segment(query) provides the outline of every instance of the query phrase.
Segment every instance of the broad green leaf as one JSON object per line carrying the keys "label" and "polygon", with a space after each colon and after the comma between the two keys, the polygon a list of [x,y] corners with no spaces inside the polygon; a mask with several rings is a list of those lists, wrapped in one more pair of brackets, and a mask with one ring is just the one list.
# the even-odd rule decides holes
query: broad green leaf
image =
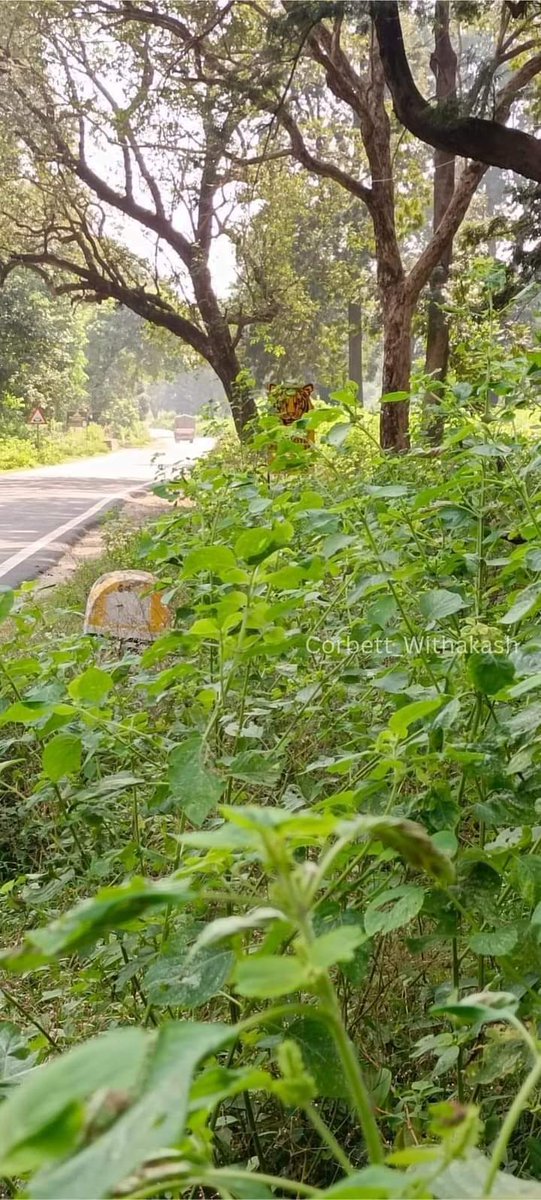
{"label": "broad green leaf", "polygon": [[541,901],[541,856],[532,854],[526,854],[514,859],[511,869],[509,879],[514,888],[527,904],[533,907]]}
{"label": "broad green leaf", "polygon": [[527,1055],[527,1048],[519,1036],[513,1038],[507,1037],[488,1042],[483,1051],[482,1062],[478,1063],[472,1073],[472,1081],[475,1085],[480,1084],[487,1085],[502,1079],[523,1069]]}
{"label": "broad green leaf", "polygon": [[451,883],[454,878],[454,868],[446,852],[436,844],[421,825],[406,819],[389,817],[372,817],[368,816],[359,818],[351,824],[360,830],[364,828],[371,838],[381,840],[383,844],[396,850],[402,858],[417,869],[423,870],[434,878],[444,883]]}
{"label": "broad green leaf", "polygon": [[477,691],[487,695],[492,695],[511,684],[515,674],[515,667],[511,659],[502,654],[480,653],[473,653],[468,660],[468,670],[473,683]]}
{"label": "broad green leaf", "polygon": [[409,392],[403,391],[396,391],[383,394],[381,397],[381,404],[397,403],[409,399]]}
{"label": "broad green leaf", "polygon": [[510,448],[504,444],[495,444],[483,442],[469,446],[468,453],[483,458],[499,458],[504,457],[510,453]]}
{"label": "broad green leaf", "polygon": [[282,521],[271,528],[259,527],[247,530],[239,535],[235,543],[235,551],[237,555],[251,566],[256,566],[273,553],[291,542],[294,534],[294,529],[290,521]]}
{"label": "broad green leaf", "polygon": [[442,729],[450,729],[457,721],[461,712],[461,705],[459,697],[454,697],[439,710],[434,719],[432,728],[435,730]]}
{"label": "broad green leaf", "polygon": [[481,931],[470,936],[469,941],[470,949],[477,954],[498,957],[510,954],[517,945],[519,938],[519,932],[516,926],[503,926],[497,929]]}
{"label": "broad green leaf", "polygon": [[134,878],[127,883],[116,887],[104,887],[93,898],[83,900],[47,926],[29,930],[21,947],[15,950],[4,951],[0,957],[4,966],[12,970],[21,970],[59,955],[70,953],[97,940],[111,930],[124,928],[150,910],[169,905],[175,906],[184,905],[189,895],[186,881],[171,879],[150,881]]}
{"label": "broad green leaf", "polygon": [[529,692],[541,688],[541,672],[537,672],[534,674],[529,676],[510,688],[508,694],[510,698],[516,699]]}
{"label": "broad green leaf", "polygon": [[351,432],[352,426],[350,422],[338,422],[330,428],[330,429],[324,436],[324,441],[330,445],[336,447],[343,445]]}
{"label": "broad green leaf", "polygon": [[90,800],[97,800],[115,795],[120,792],[137,786],[144,782],[143,777],[134,775],[126,770],[112,775],[107,775],[97,780],[85,788],[78,788],[76,798],[77,803]]}
{"label": "broad green leaf", "polygon": [[[166,1147],[175,1146],[182,1136],[188,1107],[189,1092],[194,1071],[200,1062],[220,1049],[232,1036],[231,1028],[210,1023],[170,1022],[159,1031],[152,1056],[147,1058],[144,1093],[107,1130],[70,1159],[41,1174],[34,1180],[31,1196],[38,1200],[101,1200],[114,1194],[119,1184],[146,1160]],[[115,1090],[119,1086],[113,1070],[108,1075],[109,1086]]]}
{"label": "broad green leaf", "polygon": [[380,676],[378,676],[371,680],[372,686],[377,689],[391,694],[400,694],[405,691],[409,683],[409,674],[404,671],[393,671],[391,670]]}
{"label": "broad green leaf", "polygon": [[309,948],[310,961],[316,968],[325,970],[338,962],[352,962],[357,947],[367,940],[367,935],[360,925],[349,925],[343,924],[316,938],[315,942]]}
{"label": "broad green leaf", "polygon": [[457,837],[453,830],[447,829],[442,829],[434,833],[431,837],[432,844],[445,856],[451,860],[456,854],[459,848],[459,842]]}
{"label": "broad green leaf", "polygon": [[65,777],[78,772],[81,764],[82,750],[81,738],[75,734],[67,732],[60,732],[46,744],[43,754],[43,770],[50,780],[56,783]]}
{"label": "broad green leaf", "polygon": [[0,622],[3,622],[9,615],[14,604],[15,594],[12,590],[2,587],[0,587]]}
{"label": "broad green leaf", "polygon": [[232,550],[228,547],[220,545],[211,545],[198,547],[190,552],[185,559],[182,573],[185,578],[191,578],[201,572],[211,572],[221,578],[232,568],[236,568],[237,562]]}
{"label": "broad green leaf", "polygon": [[252,954],[239,962],[234,974],[237,990],[243,996],[258,998],[270,998],[285,995],[308,985],[309,979],[308,969],[298,958],[291,956],[258,955]]}
{"label": "broad green leaf", "polygon": [[366,493],[377,498],[400,498],[409,494],[410,490],[408,486],[397,484],[392,484],[388,485],[365,485],[365,489]]}
{"label": "broad green leaf", "polygon": [[199,935],[195,944],[197,949],[212,945],[253,929],[265,927],[269,922],[278,921],[283,922],[287,919],[278,909],[267,907],[260,907],[242,915],[218,918],[208,924]]}
{"label": "broad green leaf", "polygon": [[394,713],[389,722],[389,729],[395,734],[400,737],[406,735],[411,725],[420,720],[436,712],[441,707],[445,699],[444,695],[432,699],[420,700],[415,701],[400,708]]}
{"label": "broad green leaf", "polygon": [[321,553],[324,559],[329,559],[342,550],[355,543],[356,537],[342,533],[334,533],[325,539],[321,547]]}
{"label": "broad green leaf", "polygon": [[436,589],[422,594],[419,604],[420,610],[428,621],[435,621],[443,619],[465,608],[467,603],[458,593],[445,589]]}
{"label": "broad green leaf", "polygon": [[[484,1195],[486,1178],[490,1165],[490,1159],[475,1151],[466,1157],[459,1158],[444,1167],[431,1184],[431,1191],[436,1200],[472,1200],[477,1200]],[[498,1171],[490,1192],[490,1200],[541,1200],[541,1185],[536,1180],[523,1180],[508,1172]]]}
{"label": "broad green leaf", "polygon": [[541,584],[537,583],[529,586],[519,594],[511,607],[500,620],[500,624],[509,625],[518,622],[525,616],[536,609],[541,599]]}
{"label": "broad green leaf", "polygon": [[272,587],[288,590],[297,590],[306,577],[306,573],[302,566],[294,565],[281,567],[274,572],[270,572],[266,577],[266,582]]}
{"label": "broad green leaf", "polygon": [[[235,1166],[228,1168],[223,1178],[223,1195],[233,1196],[235,1200],[274,1200],[274,1195],[265,1184],[261,1183],[258,1173],[254,1171],[247,1175],[235,1176]],[[216,1188],[221,1186],[221,1169],[214,1169],[212,1176],[212,1186]]]}
{"label": "broad green leaf", "polygon": [[315,1017],[298,1017],[287,1029],[287,1036],[297,1042],[301,1050],[303,1061],[307,1069],[314,1079],[319,1097],[347,1098],[349,1094],[346,1080],[333,1037],[329,1027],[324,1021]]}
{"label": "broad green leaf", "polygon": [[365,619],[371,625],[376,625],[384,629],[394,618],[399,610],[393,595],[388,596],[382,596],[374,600],[365,610]]}
{"label": "broad green leaf", "polygon": [[423,905],[425,897],[425,889],[411,885],[402,885],[395,888],[387,888],[368,904],[364,914],[365,928],[368,935],[372,936],[378,933],[386,934],[409,923],[420,911]]}
{"label": "broad green leaf", "polygon": [[[84,1113],[80,1112],[76,1123],[71,1119],[78,1111],[77,1106],[100,1088],[113,1087],[119,1091],[131,1092],[136,1085],[148,1051],[149,1035],[139,1026],[115,1029],[80,1045],[32,1072],[0,1107],[0,1171],[9,1174],[31,1170],[52,1158],[68,1153],[78,1139]],[[48,1144],[48,1132],[56,1122],[54,1141]]]}
{"label": "broad green leaf", "polygon": [[19,1083],[23,1075],[29,1071],[35,1064],[36,1056],[29,1051],[28,1040],[15,1025],[7,1021],[0,1021],[0,1094],[15,1083]]}
{"label": "broad green leaf", "polygon": [[77,702],[86,702],[99,705],[107,696],[113,687],[114,683],[112,676],[99,668],[90,665],[82,674],[75,677],[68,685],[68,692],[71,698]]}
{"label": "broad green leaf", "polygon": [[518,712],[506,722],[506,732],[512,737],[518,737],[536,730],[541,724],[541,703],[536,703]]}
{"label": "broad green leaf", "polygon": [[195,621],[189,628],[188,633],[208,640],[219,642],[222,637],[222,632],[217,622],[211,618],[203,618]]}
{"label": "broad green leaf", "polygon": [[374,1165],[366,1167],[347,1176],[320,1193],[320,1197],[332,1200],[391,1200],[395,1197],[404,1197],[404,1178],[402,1173],[384,1165]]}
{"label": "broad green leaf", "polygon": [[180,811],[184,812],[193,826],[201,826],[210,811],[216,808],[223,792],[223,783],[218,777],[205,763],[205,744],[200,734],[194,734],[172,749],[169,763],[168,780],[174,802]]}
{"label": "broad green leaf", "polygon": [[481,993],[474,993],[464,997],[460,1000],[434,1006],[431,1011],[436,1014],[449,1014],[467,1023],[476,1022],[489,1023],[505,1021],[510,1015],[514,1015],[519,1002],[516,996],[511,993],[486,991]]}
{"label": "broad green leaf", "polygon": [[54,706],[47,702],[41,701],[15,701],[13,704],[8,706],[0,715],[0,726],[12,724],[32,725],[38,723],[51,714],[54,710]]}
{"label": "broad green leaf", "polygon": [[191,1009],[199,1007],[221,991],[230,973],[235,956],[229,951],[213,947],[202,947],[190,955],[186,936],[179,935],[147,970],[144,977],[144,986],[150,1003],[157,1007],[177,1007]]}
{"label": "broad green leaf", "polygon": [[245,750],[237,754],[228,765],[227,770],[229,774],[238,779],[262,786],[271,786],[276,783],[280,776],[281,770],[281,763],[268,754],[257,750]]}

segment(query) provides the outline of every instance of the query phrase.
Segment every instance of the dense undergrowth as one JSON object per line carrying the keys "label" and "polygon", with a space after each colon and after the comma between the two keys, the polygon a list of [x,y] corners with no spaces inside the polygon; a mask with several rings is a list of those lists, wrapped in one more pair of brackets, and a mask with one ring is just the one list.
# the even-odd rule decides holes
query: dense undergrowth
{"label": "dense undergrowth", "polygon": [[268,1196],[403,1197],[541,1196],[538,1021],[541,1002],[541,629],[541,504],[539,432],[517,433],[516,404],[530,401],[537,368],[534,355],[519,390],[502,372],[450,406],[444,451],[384,459],[347,402],[312,413],[318,444],[309,450],[265,417],[251,451],[223,448],[168,490],[173,506],[138,542],[141,563],[157,573],[176,625],[142,653],[62,631],[37,600],[2,595],[0,819],[3,933],[1,1054],[0,1167],[7,1193],[44,1198],[130,1196]]}
{"label": "dense undergrowth", "polygon": [[[0,471],[14,469],[26,469],[41,465],[53,465],[74,459],[88,457],[107,453],[109,445],[105,429],[97,424],[91,424],[83,429],[41,431],[38,442],[34,430],[26,429],[17,435],[1,436],[0,441]],[[126,428],[118,432],[120,444],[124,446],[139,446],[148,443],[148,430],[142,421],[138,421],[130,428]]]}

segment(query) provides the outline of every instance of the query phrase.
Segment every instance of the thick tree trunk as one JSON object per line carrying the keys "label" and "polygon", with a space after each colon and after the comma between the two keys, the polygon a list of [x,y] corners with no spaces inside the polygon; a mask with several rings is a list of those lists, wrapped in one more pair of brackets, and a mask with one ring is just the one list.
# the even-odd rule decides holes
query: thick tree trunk
{"label": "thick tree trunk", "polygon": [[[392,287],[382,295],[384,341],[382,395],[399,392],[409,392],[412,355],[411,337],[412,333],[412,308],[407,298],[404,285]],[[399,452],[407,451],[410,447],[409,430],[409,399],[381,403],[380,420],[380,443],[382,448]]]}
{"label": "thick tree trunk", "polygon": [[[444,429],[443,417],[438,409],[441,399],[441,385],[446,378],[449,353],[449,334],[448,319],[444,309],[444,289],[449,277],[453,246],[450,239],[431,277],[428,311],[425,372],[434,380],[434,386],[425,396],[428,436],[432,444],[440,444]],[[436,96],[439,102],[456,98],[457,58],[451,43],[449,31],[450,19],[449,0],[436,0],[434,28],[435,45],[430,64],[436,81]],[[449,152],[437,149],[434,154],[433,217],[433,230],[437,230],[453,197],[455,186],[455,159]]]}
{"label": "thick tree trunk", "polygon": [[236,430],[240,439],[246,438],[246,426],[258,415],[254,399],[249,387],[238,380],[241,369],[229,326],[223,314],[212,284],[212,280],[208,264],[208,255],[210,247],[210,230],[212,222],[212,210],[208,208],[208,227],[204,240],[204,249],[199,248],[197,253],[191,253],[190,273],[196,300],[206,331],[209,349],[209,361],[222,384],[229,402]]}
{"label": "thick tree trunk", "polygon": [[362,308],[360,304],[351,301],[348,305],[348,369],[349,379],[358,386],[358,400],[359,406],[363,407],[363,343],[362,320]]}
{"label": "thick tree trunk", "polygon": [[241,367],[233,348],[224,347],[220,352],[214,354],[212,365],[215,372],[221,382],[230,406],[235,426],[239,439],[245,439],[249,431],[249,425],[257,416],[257,409],[253,395],[248,385],[238,379]]}

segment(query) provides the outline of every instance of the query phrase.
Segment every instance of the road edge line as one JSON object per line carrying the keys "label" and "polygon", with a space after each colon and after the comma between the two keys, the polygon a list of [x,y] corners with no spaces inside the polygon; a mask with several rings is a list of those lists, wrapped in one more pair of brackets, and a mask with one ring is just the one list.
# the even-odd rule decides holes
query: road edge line
{"label": "road edge line", "polygon": [[133,485],[123,492],[104,497],[82,513],[16,553],[0,564],[0,580],[16,567],[62,537],[71,530],[86,522],[105,507],[127,498],[138,487]]}

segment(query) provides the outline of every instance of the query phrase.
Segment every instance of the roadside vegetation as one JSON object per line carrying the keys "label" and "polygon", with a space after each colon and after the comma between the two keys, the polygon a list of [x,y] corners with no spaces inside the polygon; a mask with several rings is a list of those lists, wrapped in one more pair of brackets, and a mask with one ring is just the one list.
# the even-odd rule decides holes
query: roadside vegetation
{"label": "roadside vegetation", "polygon": [[[32,1200],[318,1200],[541,1200],[541,499],[540,142],[541,10],[533,1],[335,0],[69,0],[63,4],[4,1],[0,16],[0,471],[139,442],[151,421],[172,431],[189,413],[216,444],[206,459],[155,485],[166,509],[135,534],[115,518],[104,526],[103,553],[56,589],[0,589],[0,1195]],[[147,645],[82,635],[85,595],[98,574],[122,566],[149,570],[171,614],[171,627]],[[38,436],[30,426],[37,408],[48,423]]]}
{"label": "roadside vegetation", "polygon": [[[173,628],[144,649],[87,638],[38,597],[3,595],[1,837],[3,1103],[0,1107],[0,1167],[8,1192],[38,1197],[189,1196],[197,1189],[224,1196],[538,1196],[538,1117],[535,1100],[541,1065],[534,1029],[539,1010],[541,869],[539,813],[541,495],[538,482],[537,359],[533,352],[490,367],[469,389],[446,389],[446,438],[440,454],[383,457],[352,391],[340,391],[291,430],[263,414],[250,448],[240,451],[230,437],[188,477],[164,486],[172,507],[140,536],[124,543],[124,562],[150,567],[175,615]],[[314,448],[298,442],[309,426],[318,434]]]}
{"label": "roadside vegetation", "polygon": [[[150,417],[149,387],[157,381],[169,379],[182,359],[156,337],[148,337],[148,328],[133,313],[106,305],[98,311],[74,309],[67,299],[53,297],[35,276],[18,272],[0,290],[0,343],[3,348],[0,370],[0,471],[58,463],[75,458],[106,453],[111,443],[126,446],[144,445],[149,439],[148,424]],[[46,422],[39,429],[29,423],[38,408]]]}
{"label": "roadside vegetation", "polygon": [[136,422],[130,427],[126,427],[118,439],[110,440],[102,427],[90,424],[85,429],[73,429],[67,432],[57,429],[41,431],[38,439],[34,431],[21,431],[19,436],[0,437],[0,470],[21,469],[30,468],[40,465],[52,465],[78,458],[84,458],[107,453],[112,445],[128,447],[145,445],[149,439],[148,429],[143,422]]}

